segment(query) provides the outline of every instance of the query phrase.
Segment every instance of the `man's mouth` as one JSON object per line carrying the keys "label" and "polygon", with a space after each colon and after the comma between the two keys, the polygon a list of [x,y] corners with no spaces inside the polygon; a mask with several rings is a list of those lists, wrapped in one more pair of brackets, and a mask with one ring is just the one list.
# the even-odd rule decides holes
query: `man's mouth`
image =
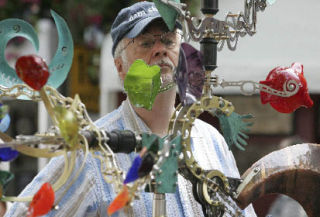
{"label": "man's mouth", "polygon": [[158,65],[161,69],[161,71],[166,70],[166,71],[169,70],[173,70],[174,68],[173,64],[170,62],[169,61],[169,60],[162,59],[162,60],[157,61],[153,64],[156,65]]}
{"label": "man's mouth", "polygon": [[164,64],[159,64],[157,65],[161,68],[170,68],[171,69],[172,68],[171,65],[163,63]]}

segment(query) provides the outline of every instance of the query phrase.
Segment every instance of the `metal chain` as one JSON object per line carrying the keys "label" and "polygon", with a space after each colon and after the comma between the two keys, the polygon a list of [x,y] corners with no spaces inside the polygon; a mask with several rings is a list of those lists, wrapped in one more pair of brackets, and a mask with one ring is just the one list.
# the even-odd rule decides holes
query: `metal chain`
{"label": "metal chain", "polygon": [[[103,139],[105,139],[106,135],[102,135],[103,131],[100,131],[93,123],[88,113],[84,104],[80,100],[77,96],[73,99],[69,97],[65,97],[56,90],[56,89],[49,86],[45,86],[43,87],[48,97],[53,106],[61,106],[67,109],[72,109],[77,118],[80,129],[88,129],[94,131],[98,137],[101,155],[97,155],[93,153],[93,156],[97,158],[101,161],[101,171],[104,176],[105,180],[109,183],[114,183],[118,192],[120,189],[120,183],[122,186],[123,176],[123,171],[119,169],[114,154],[107,144],[102,144]],[[42,100],[38,91],[35,91],[28,86],[24,84],[18,84],[8,88],[0,85],[0,97],[23,98],[31,99],[33,101],[40,101]],[[37,143],[48,144],[45,140],[50,138],[48,137],[41,138],[37,135],[30,137],[19,137],[18,141],[22,139],[28,139],[32,140]],[[51,142],[55,143],[60,140],[58,139]],[[59,149],[53,150],[51,148],[51,152],[57,151]],[[35,136],[40,138],[35,141]],[[28,143],[28,141],[21,141],[24,143]],[[60,149],[61,148],[66,146],[60,145]],[[59,130],[55,133],[56,137]],[[77,148],[83,148],[78,146]]]}
{"label": "metal chain", "polygon": [[[212,184],[217,188],[213,188],[208,186],[208,188],[220,196],[215,198],[221,201],[218,202],[222,202],[224,210],[227,213],[231,216],[238,217],[244,217],[243,213],[242,215],[242,210],[239,208],[231,198],[230,196],[226,196],[228,195],[222,190],[220,185],[213,180],[206,177],[204,177],[202,178],[211,184]],[[229,205],[233,210],[229,209],[228,207]],[[227,204],[228,206],[226,206]]]}
{"label": "metal chain", "polygon": [[[290,80],[286,81],[283,85],[283,91],[277,90],[270,87],[266,85],[262,84],[252,81],[226,81],[222,80],[219,85],[224,88],[225,87],[232,87],[230,86],[236,87],[240,87],[240,89],[243,95],[247,95],[248,96],[253,94],[258,90],[262,91],[263,92],[269,93],[273,95],[284,97],[289,97],[294,95],[299,91],[299,87],[298,83],[294,80]],[[251,86],[251,89],[248,87],[249,86]],[[247,86],[247,90],[245,87]]]}

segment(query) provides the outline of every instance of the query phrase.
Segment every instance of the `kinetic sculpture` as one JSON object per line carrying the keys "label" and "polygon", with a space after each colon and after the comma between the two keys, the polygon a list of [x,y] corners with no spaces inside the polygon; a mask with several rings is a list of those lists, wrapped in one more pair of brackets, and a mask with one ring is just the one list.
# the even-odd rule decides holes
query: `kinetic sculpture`
{"label": "kinetic sculpture", "polygon": [[[191,125],[204,110],[218,117],[225,138],[229,146],[233,144],[244,151],[246,133],[251,123],[243,120],[252,119],[252,115],[240,115],[235,112],[232,103],[220,97],[214,96],[212,90],[219,85],[223,87],[238,86],[244,95],[250,95],[256,90],[260,91],[262,103],[270,103],[277,111],[289,113],[301,106],[309,107],[313,104],[307,92],[307,85],[303,75],[303,65],[295,63],[289,68],[277,68],[271,71],[266,80],[259,83],[251,81],[234,82],[219,80],[217,75],[211,75],[216,66],[217,51],[222,49],[226,41],[228,49],[235,50],[239,36],[251,35],[255,33],[257,11],[262,10],[266,7],[266,0],[245,0],[245,12],[238,14],[228,13],[225,21],[219,21],[213,17],[218,11],[218,0],[202,0],[202,11],[206,16],[199,24],[195,24],[184,4],[177,0],[153,0],[169,28],[173,29],[177,20],[182,24],[185,41],[191,40],[200,41],[201,52],[186,43],[182,44],[179,65],[176,76],[181,103],[176,109],[171,119],[167,136],[162,138],[152,134],[143,133],[139,135],[129,131],[118,131],[106,132],[97,128],[92,122],[78,96],[73,99],[61,95],[55,89],[64,81],[71,65],[73,53],[73,43],[67,25],[61,17],[52,11],[52,15],[56,23],[59,36],[59,44],[56,54],[48,67],[40,57],[33,55],[20,57],[16,64],[16,71],[9,66],[4,57],[4,53],[0,53],[0,96],[43,101],[54,125],[45,134],[19,135],[14,139],[1,132],[0,156],[2,161],[12,160],[20,153],[36,157],[49,157],[64,156],[65,166],[62,174],[55,183],[44,183],[36,194],[25,198],[9,197],[3,194],[6,183],[12,179],[12,174],[2,170],[0,174],[1,194],[3,201],[31,202],[26,216],[41,216],[51,211],[59,201],[55,201],[55,192],[65,185],[72,171],[79,150],[83,150],[82,165],[64,191],[65,193],[81,172],[89,152],[101,162],[101,171],[106,182],[112,184],[118,195],[111,204],[105,204],[109,215],[124,207],[139,196],[139,189],[147,188],[164,200],[164,193],[172,193],[176,191],[177,173],[181,174],[193,184],[195,198],[201,203],[206,216],[243,216],[241,210],[256,198],[261,187],[257,174],[262,171],[258,163],[246,172],[242,180],[227,177],[218,170],[204,170],[194,158],[191,148]],[[167,90],[161,88],[160,71],[159,66],[149,66],[139,59],[131,67],[123,84],[133,105],[151,109],[157,93]],[[0,22],[0,45],[3,51],[8,41],[15,36],[21,36],[29,39],[38,49],[38,40],[33,28],[22,20],[9,19]],[[114,153],[120,152],[129,153],[133,151],[139,152],[126,176],[118,167]],[[2,104],[0,130],[4,132],[10,121],[4,105]],[[155,203],[154,216],[165,216],[165,203]],[[314,217],[318,210],[315,206],[305,206],[307,214]],[[318,146],[309,144],[311,152],[319,155]],[[243,88],[250,83],[254,88],[250,93]],[[297,164],[297,168],[306,169],[316,162],[311,161],[302,168]],[[318,170],[313,172],[310,181],[320,175]],[[298,195],[293,195],[302,203],[306,204],[306,200],[299,200]],[[46,148],[34,147],[39,144],[44,144]],[[282,187],[278,192],[286,193]],[[277,173],[271,170],[271,176]]]}

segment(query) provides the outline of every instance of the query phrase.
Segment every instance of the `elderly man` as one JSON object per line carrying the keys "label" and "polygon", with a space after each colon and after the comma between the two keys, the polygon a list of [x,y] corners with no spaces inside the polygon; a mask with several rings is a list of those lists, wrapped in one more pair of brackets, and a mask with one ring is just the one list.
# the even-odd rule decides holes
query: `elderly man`
{"label": "elderly man", "polygon": [[[150,65],[158,65],[161,69],[161,93],[157,95],[153,106],[151,110],[136,107],[127,98],[118,109],[103,117],[96,122],[97,126],[108,131],[115,129],[130,130],[137,132],[151,132],[161,136],[166,135],[170,118],[174,110],[174,105],[176,94],[173,81],[175,70],[178,64],[181,36],[177,28],[170,33],[153,3],[147,2],[140,2],[120,11],[112,27],[111,33],[114,42],[112,49],[115,64],[121,80],[123,81],[131,64],[137,59],[141,59]],[[79,177],[63,196],[64,187],[56,193],[56,204],[59,200],[59,208],[50,212],[47,216],[107,216],[107,207],[116,195],[111,185],[105,182],[100,171],[100,162],[89,154],[85,167]],[[223,172],[226,176],[240,177],[232,154],[228,149],[224,139],[213,127],[197,119],[192,130],[192,136],[194,155],[202,167],[206,169],[217,169]],[[192,185],[182,177],[178,175],[178,186],[175,194],[166,194],[167,216],[203,216],[202,207],[194,198],[192,192]],[[60,175],[64,164],[61,158],[54,158],[48,165],[23,192],[22,196],[32,194],[45,182],[53,183]],[[140,200],[135,200],[132,207],[118,212],[113,216],[152,216],[152,203],[153,193],[142,192]],[[134,158],[134,154],[117,154],[117,162],[124,171],[128,170]],[[20,216],[27,211],[26,203],[16,203],[6,216]],[[251,206],[244,211],[244,216],[256,216]],[[79,168],[81,161],[81,154],[77,161],[75,171]]]}

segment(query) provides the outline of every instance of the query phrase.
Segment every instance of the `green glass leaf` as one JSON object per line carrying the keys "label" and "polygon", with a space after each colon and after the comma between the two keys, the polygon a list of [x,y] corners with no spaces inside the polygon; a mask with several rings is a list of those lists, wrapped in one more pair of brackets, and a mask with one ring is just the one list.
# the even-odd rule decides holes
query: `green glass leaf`
{"label": "green glass leaf", "polygon": [[5,188],[9,182],[13,179],[14,175],[12,173],[5,171],[0,171],[0,197],[4,196],[3,195],[3,192],[5,192]]}
{"label": "green glass leaf", "polygon": [[10,67],[6,60],[5,55],[5,51],[7,44],[12,38],[17,37],[21,37],[25,38],[31,42],[38,52],[39,46],[39,41],[36,33],[33,27],[28,23],[22,20],[18,19],[7,19],[0,22],[0,85],[7,87],[11,87],[17,84],[23,83],[17,75],[14,69]]}
{"label": "green glass leaf", "polygon": [[253,122],[248,122],[243,120],[247,119],[251,119],[254,117],[253,116],[249,114],[245,115],[240,115],[235,112],[234,112],[229,116],[224,115],[226,114],[216,114],[219,120],[221,128],[222,131],[225,139],[230,149],[233,144],[235,144],[235,146],[241,150],[245,150],[243,146],[247,146],[247,142],[244,140],[249,138],[248,137],[244,132],[249,132],[249,128],[248,127],[253,125]]}
{"label": "green glass leaf", "polygon": [[59,126],[61,136],[62,136],[70,148],[74,148],[77,145],[78,141],[78,135],[79,125],[76,116],[70,109],[68,110],[65,108],[61,106],[57,106],[53,109],[55,110],[55,115],[57,119],[58,123],[58,128]]}
{"label": "green glass leaf", "polygon": [[132,104],[137,107],[147,108],[145,109],[151,110],[154,102],[155,98],[159,92],[160,87],[161,83],[160,78],[160,67],[156,65],[150,66],[146,64],[142,59],[138,59],[131,65],[129,70],[125,78],[124,83],[124,87]]}
{"label": "green glass leaf", "polygon": [[[176,23],[176,20],[178,16],[178,12],[172,7],[166,4],[165,4],[158,0],[153,0],[154,3],[160,14],[167,25],[170,31],[173,31],[174,28]],[[180,3],[180,0],[170,0],[178,3]]]}
{"label": "green glass leaf", "polygon": [[8,114],[9,108],[7,105],[3,105],[0,101],[0,121]]}
{"label": "green glass leaf", "polygon": [[142,133],[141,138],[142,136],[142,147],[146,147],[149,151],[152,151],[155,155],[159,150],[159,143],[162,141],[160,137],[155,134],[146,133]]}
{"label": "green glass leaf", "polygon": [[171,136],[166,136],[161,138],[154,134],[142,133],[142,147],[147,147],[150,154],[152,153],[155,155],[165,147],[164,144],[168,139],[169,145],[168,156],[166,156],[162,163],[159,171],[155,175],[155,184],[151,190],[149,184],[146,189],[147,192],[168,193],[175,193],[176,191],[177,185],[176,185],[178,177],[177,178],[178,164],[178,158],[181,152],[182,145],[181,144],[181,135],[179,135],[170,140]]}
{"label": "green glass leaf", "polygon": [[[176,184],[178,180],[177,172],[178,170],[178,158],[181,152],[181,135],[178,135],[178,136],[171,140],[169,144],[170,146],[169,156],[167,157],[161,166],[160,170],[161,172],[156,174],[155,178],[156,184],[156,192],[159,193],[175,193],[177,188]],[[163,143],[159,145],[162,150],[163,147]]]}
{"label": "green glass leaf", "polygon": [[64,82],[72,65],[73,55],[74,50],[72,36],[70,31],[64,19],[52,10],[51,9],[51,13],[53,17],[57,27],[58,37],[59,38],[58,47],[54,56],[49,65],[50,76],[47,84],[52,87],[57,88]]}

